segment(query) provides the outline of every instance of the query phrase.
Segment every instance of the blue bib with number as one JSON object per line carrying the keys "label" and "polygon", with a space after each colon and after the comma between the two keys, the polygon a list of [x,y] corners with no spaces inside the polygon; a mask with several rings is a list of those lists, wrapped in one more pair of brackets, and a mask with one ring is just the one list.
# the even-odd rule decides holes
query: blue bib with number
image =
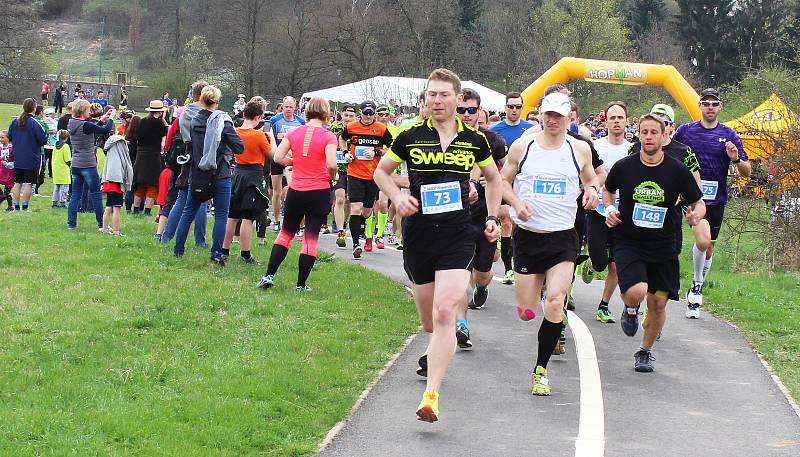
{"label": "blue bib with number", "polygon": [[534,194],[538,196],[553,197],[562,197],[566,195],[567,187],[567,180],[564,178],[553,178],[537,177],[534,181]]}
{"label": "blue bib with number", "polygon": [[461,187],[458,181],[436,184],[429,184],[420,186],[420,190],[422,209],[422,214],[438,214],[463,209],[461,194]]}
{"label": "blue bib with number", "polygon": [[337,150],[336,153],[336,160],[337,164],[343,164],[347,163],[345,158],[345,154],[344,151],[341,151]]}
{"label": "blue bib with number", "polygon": [[651,228],[656,229],[663,228],[664,223],[666,218],[667,208],[651,205],[639,203],[635,203],[632,218],[634,225],[644,228]]}
{"label": "blue bib with number", "polygon": [[361,160],[373,160],[368,158],[364,155],[368,152],[373,152],[374,154],[374,149],[373,147],[365,146],[356,146],[355,149],[355,155],[356,159]]}
{"label": "blue bib with number", "polygon": [[701,180],[702,189],[703,195],[702,200],[713,200],[716,198],[719,186],[718,181],[713,181]]}

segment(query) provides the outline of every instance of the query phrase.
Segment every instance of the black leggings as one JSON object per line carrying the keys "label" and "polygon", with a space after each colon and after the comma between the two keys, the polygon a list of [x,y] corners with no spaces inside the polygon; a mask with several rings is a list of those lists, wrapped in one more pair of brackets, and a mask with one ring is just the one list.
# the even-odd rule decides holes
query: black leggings
{"label": "black leggings", "polygon": [[587,226],[588,248],[593,270],[598,271],[604,271],[610,262],[613,262],[613,246],[612,233],[606,224],[606,219],[595,211],[588,211],[587,222]]}

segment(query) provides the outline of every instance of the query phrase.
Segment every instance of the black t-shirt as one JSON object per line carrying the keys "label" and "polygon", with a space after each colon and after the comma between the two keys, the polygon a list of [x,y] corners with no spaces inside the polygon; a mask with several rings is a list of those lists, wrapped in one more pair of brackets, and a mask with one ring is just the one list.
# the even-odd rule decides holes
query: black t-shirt
{"label": "black t-shirt", "polygon": [[493,158],[490,145],[485,135],[456,118],[457,134],[443,153],[438,133],[429,120],[419,122],[410,128],[398,134],[392,145],[388,156],[397,163],[407,162],[411,195],[419,201],[420,207],[418,212],[405,220],[412,225],[416,223],[446,225],[459,225],[468,224],[471,220],[469,200],[469,181],[470,173],[475,164],[482,167],[491,164]]}
{"label": "black t-shirt", "polygon": [[622,223],[614,229],[615,241],[624,244],[640,246],[647,251],[649,257],[655,261],[675,258],[674,241],[676,227],[680,225],[680,213],[674,210],[679,196],[689,204],[695,203],[703,197],[691,173],[685,165],[668,155],[658,166],[648,166],[642,163],[640,154],[633,154],[616,162],[608,174],[605,185],[606,190],[613,193],[619,190],[619,207]]}
{"label": "black t-shirt", "polygon": [[[508,152],[508,148],[502,136],[490,130],[479,129],[479,131],[485,135],[490,145],[492,157],[499,169],[500,167],[499,162],[507,156]],[[486,204],[485,189],[482,185],[477,184],[478,197],[478,201],[471,207],[472,221],[482,225],[485,223],[488,212]]]}

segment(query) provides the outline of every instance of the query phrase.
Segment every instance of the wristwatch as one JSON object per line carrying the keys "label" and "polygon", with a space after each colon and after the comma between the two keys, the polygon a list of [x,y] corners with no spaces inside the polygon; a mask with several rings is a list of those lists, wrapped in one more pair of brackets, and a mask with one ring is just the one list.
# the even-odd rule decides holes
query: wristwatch
{"label": "wristwatch", "polygon": [[492,215],[488,216],[487,217],[485,222],[492,221],[493,221],[497,224],[496,225],[500,226],[501,224],[500,218],[496,216],[490,216]]}
{"label": "wristwatch", "polygon": [[730,161],[734,164],[737,164],[741,162],[741,159],[738,155],[736,159],[737,160],[734,160]]}

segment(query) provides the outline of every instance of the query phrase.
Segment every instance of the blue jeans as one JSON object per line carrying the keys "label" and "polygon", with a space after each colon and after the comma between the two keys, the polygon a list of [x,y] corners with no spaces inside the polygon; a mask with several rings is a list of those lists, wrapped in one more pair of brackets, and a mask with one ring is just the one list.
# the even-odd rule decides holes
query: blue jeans
{"label": "blue jeans", "polygon": [[[168,216],[168,220],[161,238],[161,244],[167,243],[174,237],[185,206],[188,193],[188,189],[182,189],[178,191],[177,198]],[[196,245],[206,247],[205,234],[206,230],[207,208],[207,202],[203,202],[200,206],[194,219],[194,238]]]}
{"label": "blue jeans", "polygon": [[[222,245],[225,233],[230,204],[232,180],[229,176],[228,178],[217,179],[215,186],[213,197],[214,205],[214,224],[212,232],[212,241],[211,258],[219,257],[222,253]],[[177,256],[184,255],[185,243],[191,223],[195,218],[198,211],[203,203],[195,200],[193,195],[187,192],[188,197],[185,204],[184,209],[179,222],[176,234],[176,242],[173,253]]]}
{"label": "blue jeans", "polygon": [[77,226],[77,218],[78,206],[84,194],[84,184],[89,195],[97,221],[98,227],[102,227],[103,212],[102,195],[100,184],[100,180],[96,167],[88,168],[79,168],[71,167],[71,174],[72,186],[73,194],[69,202],[67,221],[68,227],[73,228]]}

